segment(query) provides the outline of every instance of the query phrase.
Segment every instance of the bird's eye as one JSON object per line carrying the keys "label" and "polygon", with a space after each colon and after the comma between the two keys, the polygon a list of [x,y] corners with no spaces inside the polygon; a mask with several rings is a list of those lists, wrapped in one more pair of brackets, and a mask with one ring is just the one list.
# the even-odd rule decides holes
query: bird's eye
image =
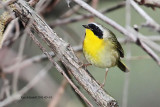
{"label": "bird's eye", "polygon": [[88,25],[95,35],[99,37],[98,38],[102,39],[103,37],[103,32],[99,27],[94,24],[90,23],[92,24],[88,24]]}
{"label": "bird's eye", "polygon": [[88,24],[88,26],[89,26],[91,30],[95,30],[96,29],[96,25],[92,24]]}

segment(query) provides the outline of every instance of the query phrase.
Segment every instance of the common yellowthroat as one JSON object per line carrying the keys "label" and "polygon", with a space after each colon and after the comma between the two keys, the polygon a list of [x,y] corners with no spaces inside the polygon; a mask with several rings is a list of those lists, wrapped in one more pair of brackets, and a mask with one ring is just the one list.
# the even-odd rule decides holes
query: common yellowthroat
{"label": "common yellowthroat", "polygon": [[[85,57],[89,63],[98,67],[103,68],[109,68],[117,65],[122,71],[127,72],[129,71],[127,67],[126,67],[124,63],[122,63],[120,58],[123,58],[124,56],[124,51],[113,32],[110,31],[110,30],[103,26],[95,23],[91,23],[87,25],[82,25],[86,30],[85,37],[83,43],[83,52]],[[107,71],[106,74],[107,76]],[[105,78],[106,80],[106,75]]]}

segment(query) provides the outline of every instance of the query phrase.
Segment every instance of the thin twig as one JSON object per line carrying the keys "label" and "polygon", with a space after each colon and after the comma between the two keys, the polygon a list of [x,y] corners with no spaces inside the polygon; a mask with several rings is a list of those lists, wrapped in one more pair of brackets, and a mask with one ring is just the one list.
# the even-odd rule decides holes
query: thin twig
{"label": "thin twig", "polygon": [[142,9],[132,0],[130,0],[131,4],[136,11],[146,20],[146,24],[142,25],[144,26],[153,28],[153,30],[155,30],[159,32],[160,32],[160,25],[155,22],[155,20],[154,20]]}
{"label": "thin twig", "polygon": [[63,19],[68,17],[75,13],[75,12],[79,10],[80,6],[78,5],[77,5],[73,7],[62,15],[61,14],[60,19]]}
{"label": "thin twig", "polygon": [[[100,86],[93,77],[86,72],[81,66],[81,64],[77,57],[75,55],[71,46],[66,42],[57,36],[57,35],[46,23],[42,18],[31,9],[25,1],[19,0],[17,2],[16,14],[17,12],[20,17],[23,22],[26,18],[28,19],[32,19],[34,20],[32,28],[36,30],[39,34],[37,35],[40,36],[44,41],[44,42],[48,44],[48,45],[56,55],[57,57],[66,67],[77,80],[81,85],[92,97],[97,103],[98,104],[104,106],[112,106],[116,107],[118,106],[116,100],[109,95],[103,90],[105,89],[100,88]],[[69,82],[73,87],[74,84],[69,80],[71,79],[67,79],[68,78],[61,68],[60,68],[58,64],[53,61],[52,63],[54,64],[57,70],[63,74]],[[21,16],[22,11],[22,9],[24,13],[25,11],[25,15]],[[49,56],[50,61],[52,61],[51,57]],[[45,54],[48,56],[48,55],[46,52]],[[29,15],[28,13],[29,11]]]}
{"label": "thin twig", "polygon": [[1,85],[0,98],[1,101],[6,97],[4,96],[9,97],[10,95],[10,89],[9,80],[6,78],[2,77],[3,83],[2,87]]}
{"label": "thin twig", "polygon": [[53,10],[53,8],[61,1],[59,0],[52,0],[51,2],[50,0],[50,4],[49,2],[47,6],[46,4],[46,8],[45,6],[44,10],[41,11],[41,14],[45,14],[48,13]]}
{"label": "thin twig", "polygon": [[[37,55],[27,59],[21,61],[23,62],[20,63],[20,65],[13,64],[15,65],[11,64],[12,66],[7,67],[9,66],[5,67],[7,68],[2,68],[3,72],[6,73],[12,73],[13,71],[14,70],[18,68],[21,69],[25,67],[27,67],[33,64],[33,63],[37,63],[42,61],[48,59],[46,55],[44,54],[39,54],[41,55]],[[82,51],[82,46],[80,45],[76,45],[78,46],[73,46],[73,48],[75,52],[80,51]],[[50,52],[48,52],[53,58],[55,55],[52,51]]]}
{"label": "thin twig", "polygon": [[[154,43],[155,44],[151,43],[154,42],[145,37],[140,33],[137,32],[131,28],[128,30],[130,31],[136,35],[137,35],[138,39],[139,38],[137,42],[135,43],[142,48],[142,49],[146,51],[146,54],[147,52],[149,56],[150,55],[158,64],[159,66],[160,64],[160,59],[158,55],[149,47],[153,47],[151,46],[155,45],[159,47],[158,44]],[[160,49],[156,50],[159,51],[159,50]],[[157,48],[152,48],[155,49]]]}
{"label": "thin twig", "polygon": [[[106,106],[117,106],[117,103],[114,98],[113,98],[106,93],[94,79],[90,77],[90,76],[84,69],[80,67],[80,63],[78,59],[75,55],[70,45],[58,37],[56,33],[47,25],[45,21],[28,6],[25,1],[19,0],[17,2],[17,8],[16,13],[20,12],[19,13],[20,18],[28,19],[34,19],[32,28],[37,29],[35,30],[39,33],[38,37],[39,36],[44,39],[44,42],[48,44],[48,45],[56,55],[57,57],[66,67],[73,75],[83,87],[83,88],[87,90],[90,95],[94,98],[99,105]],[[55,65],[58,70],[67,78],[67,77],[61,68],[57,65]],[[22,11],[23,9],[23,15],[21,15]],[[56,64],[54,61],[52,63]],[[47,53],[44,54],[48,55]],[[29,12],[29,14],[26,13]],[[20,20],[24,21],[22,19]],[[126,32],[129,33],[131,32]],[[49,58],[51,61],[50,57]],[[135,40],[136,42],[136,39]]]}
{"label": "thin twig", "polygon": [[[92,0],[91,6],[95,9],[97,8],[97,5],[99,0]],[[89,22],[93,22],[94,20],[93,16],[92,18],[89,19]]]}
{"label": "thin twig", "polygon": [[[130,73],[131,72],[125,74],[124,85],[123,90],[122,103],[122,107],[127,107],[128,103],[128,94],[129,82],[130,78],[129,80]],[[126,12],[126,29],[129,30],[129,26],[131,25],[131,9],[130,0],[127,0],[126,3],[126,7],[125,12],[126,10],[125,14]],[[127,44],[128,42],[127,49],[127,56],[126,54],[127,58],[129,58],[131,57],[131,45],[128,41]],[[127,62],[127,67],[131,68],[130,67],[130,60],[125,61]]]}
{"label": "thin twig", "polygon": [[63,74],[63,75],[67,80],[70,84],[81,97],[90,107],[94,107],[93,106],[89,101],[81,92],[76,86],[69,78],[60,66],[54,61],[52,57],[41,44],[34,36],[31,32],[30,35],[31,39],[32,38],[36,45],[40,46],[39,47],[42,51],[48,58],[52,63],[54,67],[55,66],[56,69],[62,74]]}
{"label": "thin twig", "polygon": [[[150,39],[144,36],[139,37],[141,38],[141,40],[148,45],[148,46],[157,51],[157,52],[160,52],[160,45],[158,43],[153,42],[152,40],[150,40]],[[159,39],[157,38],[157,39]],[[158,40],[157,41],[158,41]]]}
{"label": "thin twig", "polygon": [[137,39],[136,35],[134,35],[131,33],[127,31],[127,30],[117,23],[109,18],[105,16],[101,13],[98,11],[94,9],[89,5],[83,1],[81,0],[73,0],[73,1],[81,6],[85,9],[93,14],[99,18],[113,27],[123,34],[129,37],[132,41],[136,42],[137,40]]}
{"label": "thin twig", "polygon": [[144,6],[150,7],[154,9],[156,7],[160,8],[160,4],[159,0],[133,0],[135,1],[139,4],[142,5],[146,5]]}
{"label": "thin twig", "polygon": [[159,42],[160,40],[160,36],[158,35],[153,35],[146,37],[152,41]]}
{"label": "thin twig", "polygon": [[[131,40],[138,45],[155,60],[158,64],[159,66],[160,64],[160,59],[152,49],[148,47],[142,42],[138,36],[138,33],[134,33],[134,35],[132,31],[132,33],[129,31],[128,31],[120,25],[114,21],[107,17],[102,14],[96,10],[94,9],[90,6],[81,0],[72,0],[75,2],[80,5],[85,9],[93,14],[102,20],[110,25],[123,34],[129,37],[130,41]],[[141,41],[141,43],[138,42]]]}
{"label": "thin twig", "polygon": [[[17,58],[21,59],[16,62],[16,65],[19,66],[20,62],[21,64],[22,59],[20,58],[22,58],[24,49],[25,48],[25,44],[27,36],[25,35],[23,36],[22,36],[19,47]],[[12,82],[13,92],[17,92],[18,88],[18,84],[19,74],[20,70],[19,67],[17,67],[17,68],[13,74],[13,78]]]}
{"label": "thin twig", "polygon": [[15,25],[16,21],[17,20],[11,21],[7,27],[4,33],[3,34],[3,38],[1,42],[0,43],[0,47],[1,49],[1,45],[2,47],[6,45],[5,41],[7,41],[7,38],[10,38],[7,36],[11,35],[12,30]]}
{"label": "thin twig", "polygon": [[158,65],[160,65],[160,61],[158,59],[160,58],[156,55],[158,54],[155,54],[153,50],[150,48],[144,43],[140,41],[139,42],[139,43],[142,47],[145,51],[146,50],[149,55],[153,58],[154,58],[154,60],[158,62]]}
{"label": "thin twig", "polygon": [[49,5],[52,0],[40,0],[37,5],[36,4],[35,10],[37,13],[41,13],[44,9],[45,11],[45,8]]}
{"label": "thin twig", "polygon": [[[76,16],[73,18],[69,18],[71,17],[63,19],[59,19],[55,21],[50,24],[51,27],[55,27],[67,24],[72,23],[86,19],[94,17],[96,15],[90,14],[83,14],[85,15]],[[108,13],[115,10],[119,9],[125,6],[125,2],[120,2],[120,3],[114,6],[108,8],[102,11],[101,11],[104,15],[104,13]]]}

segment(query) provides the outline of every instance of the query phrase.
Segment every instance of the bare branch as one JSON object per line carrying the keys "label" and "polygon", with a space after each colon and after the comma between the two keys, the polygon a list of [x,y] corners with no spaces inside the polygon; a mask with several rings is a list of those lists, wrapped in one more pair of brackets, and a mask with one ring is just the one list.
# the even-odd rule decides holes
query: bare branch
{"label": "bare branch", "polygon": [[131,4],[136,11],[146,20],[146,24],[145,24],[142,26],[150,27],[159,32],[160,32],[160,25],[155,22],[146,12],[142,9],[132,0],[130,0],[131,2]]}
{"label": "bare branch", "polygon": [[[25,1],[19,0],[17,2],[17,9],[14,11],[19,14],[16,15],[21,15],[23,9],[23,15],[25,11],[30,13],[25,13],[25,15],[20,16],[20,18],[25,19],[33,19],[33,25],[32,27],[38,32],[40,37],[46,42],[59,59],[73,75],[85,90],[89,91],[88,92],[97,103],[98,105],[105,106],[105,107],[112,106],[116,107],[117,105],[117,103],[114,98],[113,98],[105,92],[95,80],[82,68],[81,69],[81,64],[75,55],[72,48],[71,49],[70,45],[58,37],[56,33],[49,27],[44,20],[30,8]],[[76,89],[70,80],[60,67],[53,61],[50,58],[46,52],[45,53],[49,58],[55,66],[58,71],[60,71],[73,87]],[[79,94],[81,95],[80,92]],[[77,89],[76,91],[78,91]]]}
{"label": "bare branch", "polygon": [[[60,38],[57,35],[46,23],[30,6],[23,0],[19,0],[14,4],[16,5],[14,11],[16,13],[16,17],[19,17],[23,23],[27,24],[31,19],[31,31],[29,30],[29,34],[32,31],[37,33],[40,38],[52,49],[52,52],[56,55],[57,59],[61,61],[65,66],[69,72],[73,75],[80,84],[92,97],[96,102],[98,105],[106,107],[117,107],[118,105],[115,99],[113,98],[104,91],[96,81],[88,72],[81,67],[81,63],[75,55],[71,46]],[[92,8],[84,2],[81,0],[72,0],[75,2],[79,5],[86,9],[86,10],[90,12],[115,28],[120,32],[129,37],[130,41],[137,44],[138,45],[144,49],[159,65],[160,63],[159,56],[151,49],[155,46],[159,46],[159,45],[149,39],[145,39],[147,40],[147,42],[143,41],[141,34],[136,32],[136,33],[124,28],[115,22]],[[63,75],[82,98],[87,102],[89,106],[93,106],[88,100],[78,89],[72,82],[65,73],[63,69],[55,62],[51,56],[45,49],[41,44],[35,37],[32,33],[30,35],[34,41],[41,48],[43,52],[53,64],[59,72]],[[35,60],[36,61],[41,60],[41,58],[40,57]],[[157,50],[159,49],[157,48],[153,48]]]}
{"label": "bare branch", "polygon": [[[71,23],[72,23],[86,19],[88,19],[93,17],[96,15],[90,14],[85,14],[83,15],[73,17],[75,18],[70,18],[60,19],[56,20],[49,25],[52,27],[54,27],[66,24]],[[115,10],[119,9],[125,6],[125,2],[120,2],[120,3],[114,6],[108,8],[102,11],[101,11],[104,15],[104,13],[108,13]]]}
{"label": "bare branch", "polygon": [[73,7],[62,15],[61,17],[60,15],[60,19],[63,19],[68,17],[75,13],[75,12],[79,10],[80,6],[78,5],[77,5]]}
{"label": "bare branch", "polygon": [[159,0],[133,0],[136,1],[138,4],[148,6],[148,7],[152,7],[154,10],[154,7],[156,7],[160,8],[160,4]]}
{"label": "bare branch", "polygon": [[155,53],[152,49],[148,47],[145,43],[140,40],[141,41],[137,42],[149,55],[153,58],[154,58],[155,61],[159,63],[157,64],[160,65],[159,56],[156,54]]}
{"label": "bare branch", "polygon": [[[97,3],[98,5],[99,0],[92,0],[91,5],[95,10],[97,7]],[[92,18],[89,19],[89,22],[93,22],[94,20],[93,16]]]}
{"label": "bare branch", "polygon": [[[113,27],[120,32],[128,37],[129,37],[130,40],[138,45],[155,60],[158,64],[159,66],[160,62],[160,58],[155,54],[157,53],[154,53],[154,51],[151,52],[152,49],[148,47],[144,47],[142,46],[143,42],[144,41],[138,40],[141,39],[137,36],[139,36],[137,31],[137,33],[134,33],[127,30],[117,23],[109,18],[105,16],[96,10],[94,9],[86,3],[84,1],[80,0],[72,0],[75,2],[80,5],[85,9],[93,14],[99,18]],[[139,41],[141,41],[141,44],[139,44]],[[145,49],[146,48],[148,49]]]}
{"label": "bare branch", "polygon": [[[129,98],[128,94],[129,88],[130,76],[130,72],[129,72],[125,74],[124,84],[123,89],[122,103],[122,107],[127,107],[128,103],[128,96]],[[126,6],[125,11],[126,15],[125,13],[126,20],[125,18],[126,22],[126,23],[125,26],[126,24],[126,29],[129,29],[129,27],[131,24],[131,9],[130,0],[126,0]],[[125,53],[127,53],[126,57],[129,58],[131,57],[131,45],[127,40],[127,45],[128,43],[127,48],[127,52]],[[126,63],[127,63],[127,67],[131,68],[130,67],[129,64],[130,66],[130,60],[127,60]]]}
{"label": "bare branch", "polygon": [[81,92],[76,86],[75,84],[74,86],[74,84],[69,78],[61,67],[54,61],[52,57],[40,43],[34,36],[31,32],[30,35],[30,36],[33,40],[39,47],[48,58],[59,72],[62,74],[63,74],[63,75],[68,81],[75,90],[82,98],[82,100],[83,98],[85,102],[91,107],[93,107],[93,106],[88,100]]}
{"label": "bare branch", "polygon": [[116,23],[116,22],[105,16],[98,11],[94,9],[86,3],[81,0],[72,0],[81,6],[85,9],[93,14],[99,18],[113,27],[123,34],[131,38],[132,40],[132,41],[136,42],[137,40],[137,39],[136,35],[133,35],[133,34],[129,32],[124,28],[120,25]]}

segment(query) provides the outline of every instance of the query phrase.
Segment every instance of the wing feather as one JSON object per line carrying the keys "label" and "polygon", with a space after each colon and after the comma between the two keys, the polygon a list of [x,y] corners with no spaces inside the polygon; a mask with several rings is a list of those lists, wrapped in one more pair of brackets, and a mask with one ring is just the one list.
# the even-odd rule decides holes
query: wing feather
{"label": "wing feather", "polygon": [[123,59],[124,55],[124,51],[121,45],[118,41],[114,33],[111,31],[107,29],[110,33],[110,38],[109,38],[113,43],[115,47],[115,50],[116,48],[119,53],[121,58],[122,57]]}

